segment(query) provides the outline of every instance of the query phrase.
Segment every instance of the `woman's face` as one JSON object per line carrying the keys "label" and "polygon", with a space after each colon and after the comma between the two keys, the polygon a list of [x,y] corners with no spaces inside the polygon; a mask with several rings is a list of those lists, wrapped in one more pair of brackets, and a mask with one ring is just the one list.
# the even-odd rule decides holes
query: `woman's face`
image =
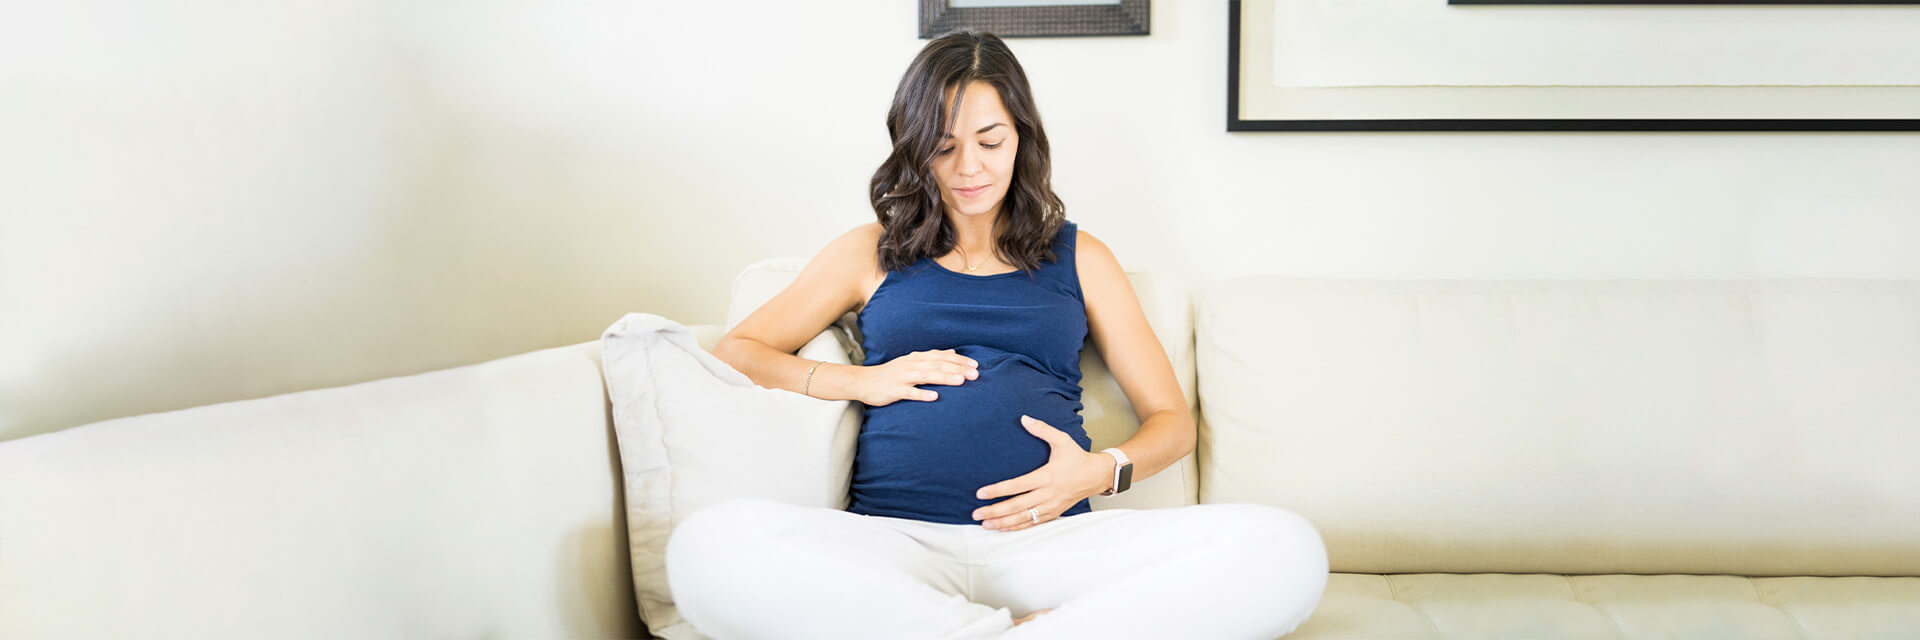
{"label": "woman's face", "polygon": [[[946,210],[954,215],[973,216],[984,214],[997,215],[1012,180],[1018,139],[1013,120],[993,85],[976,80],[968,86],[951,130],[936,150],[932,166]],[[942,104],[951,104],[956,90],[948,88]]]}

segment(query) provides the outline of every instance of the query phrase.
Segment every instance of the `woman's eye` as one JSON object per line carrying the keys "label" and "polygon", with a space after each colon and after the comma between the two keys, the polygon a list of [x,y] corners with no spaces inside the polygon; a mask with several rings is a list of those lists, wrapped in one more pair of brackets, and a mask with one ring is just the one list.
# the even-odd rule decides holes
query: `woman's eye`
{"label": "woman's eye", "polygon": [[[1003,141],[991,144],[982,143],[982,147],[989,150],[999,148],[1005,141]],[[936,156],[942,156],[946,155],[955,149],[952,147],[947,147],[936,152]]]}

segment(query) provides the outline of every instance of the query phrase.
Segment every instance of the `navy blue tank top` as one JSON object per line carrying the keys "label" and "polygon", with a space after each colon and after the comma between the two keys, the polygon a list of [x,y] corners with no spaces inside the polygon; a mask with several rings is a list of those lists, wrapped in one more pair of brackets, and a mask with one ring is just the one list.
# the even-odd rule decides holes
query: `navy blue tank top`
{"label": "navy blue tank top", "polygon": [[[1067,221],[1052,242],[1057,260],[1043,263],[1032,274],[1020,271],[980,276],[957,273],[928,258],[888,274],[858,315],[866,366],[882,364],[916,351],[951,349],[978,362],[979,378],[957,385],[929,384],[919,386],[939,393],[936,401],[900,400],[884,406],[866,406],[855,455],[849,512],[953,524],[980,524],[970,516],[974,509],[1010,498],[976,499],[979,488],[1034,471],[1049,461],[1050,445],[1028,432],[1018,418],[1025,413],[1068,433],[1085,451],[1092,445],[1083,428],[1079,360],[1089,328],[1075,262],[1076,223]],[[1091,511],[1085,498],[1063,512],[1062,518]]]}

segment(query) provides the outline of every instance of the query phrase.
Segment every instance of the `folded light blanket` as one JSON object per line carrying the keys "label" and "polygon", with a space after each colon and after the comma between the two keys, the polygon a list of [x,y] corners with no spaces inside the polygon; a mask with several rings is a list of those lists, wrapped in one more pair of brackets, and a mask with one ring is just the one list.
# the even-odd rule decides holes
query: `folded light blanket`
{"label": "folded light blanket", "polygon": [[[756,386],[749,378],[701,348],[687,327],[658,315],[631,312],[608,328],[602,336],[603,368],[614,419],[625,494],[627,530],[636,595],[643,619],[655,635],[674,640],[701,638],[675,609],[665,573],[665,548],[674,527],[699,508],[737,497],[764,497],[802,505],[843,509],[847,506],[851,468],[863,407],[858,402],[822,400],[789,391]],[[830,327],[800,349],[799,357],[849,365],[850,338],[837,327]]]}

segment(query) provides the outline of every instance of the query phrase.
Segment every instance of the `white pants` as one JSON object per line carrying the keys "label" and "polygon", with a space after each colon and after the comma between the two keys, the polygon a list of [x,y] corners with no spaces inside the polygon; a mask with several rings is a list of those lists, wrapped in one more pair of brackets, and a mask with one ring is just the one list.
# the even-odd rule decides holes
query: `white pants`
{"label": "white pants", "polygon": [[[675,528],[666,551],[666,574],[679,611],[699,632],[719,640],[774,638],[888,639],[1037,638],[1185,638],[1271,640],[1294,630],[1316,608],[1328,579],[1328,562],[1321,536],[1307,520],[1286,509],[1257,504],[1221,503],[1159,509],[1107,509],[1061,518],[1012,532],[850,512],[753,498],[727,501],[697,511]],[[1056,609],[1015,627],[1012,619],[1046,607]]]}

